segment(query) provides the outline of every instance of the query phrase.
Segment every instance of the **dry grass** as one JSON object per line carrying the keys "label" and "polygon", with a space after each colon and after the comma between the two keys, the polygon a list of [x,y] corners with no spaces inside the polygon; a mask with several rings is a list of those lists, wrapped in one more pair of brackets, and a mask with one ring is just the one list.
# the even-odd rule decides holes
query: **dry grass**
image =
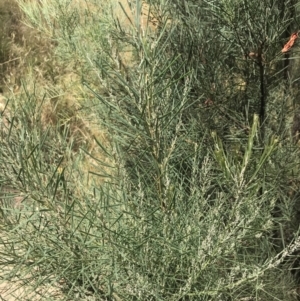
{"label": "dry grass", "polygon": [[[73,141],[73,149],[76,153],[80,147],[84,147],[90,151],[95,151],[93,139],[94,136],[101,140],[107,138],[101,129],[95,117],[85,112],[82,108],[83,100],[87,94],[81,89],[81,79],[79,73],[76,69],[76,62],[68,64],[64,63],[55,57],[55,51],[56,43],[51,40],[38,31],[25,25],[22,20],[23,16],[15,1],[5,0],[0,3],[8,10],[8,14],[14,17],[13,21],[14,25],[13,34],[11,31],[7,32],[6,40],[9,47],[9,51],[10,55],[5,63],[6,67],[3,78],[4,80],[2,87],[5,96],[9,98],[13,97],[21,99],[24,95],[25,91],[22,87],[22,80],[26,79],[26,89],[29,91],[40,91],[36,98],[37,102],[37,107],[41,107],[40,111],[36,113],[41,115],[42,126],[44,130],[48,127],[58,127],[61,131],[65,131],[68,126],[69,139]],[[86,3],[85,1],[78,1],[79,4]]]}

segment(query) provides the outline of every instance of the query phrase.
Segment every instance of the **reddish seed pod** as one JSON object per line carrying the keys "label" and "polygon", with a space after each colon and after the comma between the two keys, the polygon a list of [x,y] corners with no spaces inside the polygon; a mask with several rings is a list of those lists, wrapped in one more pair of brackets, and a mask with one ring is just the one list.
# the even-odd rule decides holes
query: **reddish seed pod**
{"label": "reddish seed pod", "polygon": [[293,46],[295,42],[298,37],[298,32],[296,32],[292,34],[289,41],[286,43],[281,51],[283,53],[285,53],[289,51]]}

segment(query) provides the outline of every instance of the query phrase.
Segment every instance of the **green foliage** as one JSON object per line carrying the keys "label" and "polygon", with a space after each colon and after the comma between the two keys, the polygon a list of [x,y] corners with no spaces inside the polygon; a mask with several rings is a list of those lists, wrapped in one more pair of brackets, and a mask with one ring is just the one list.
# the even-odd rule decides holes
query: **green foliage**
{"label": "green foliage", "polygon": [[[299,250],[298,224],[295,210],[296,200],[290,192],[289,183],[299,179],[299,152],[288,135],[291,103],[279,105],[283,97],[288,98],[290,94],[288,78],[283,67],[285,60],[279,55],[285,31],[299,19],[292,1],[184,1],[149,1],[148,27],[140,23],[141,1],[137,1],[124,19],[136,14],[136,19],[127,26],[109,17],[109,6],[101,11],[106,17],[99,23],[100,4],[90,2],[96,10],[79,8],[70,1],[48,0],[42,7],[19,1],[30,22],[58,41],[58,56],[64,61],[78,60],[84,89],[93,93],[84,102],[91,107],[110,137],[110,148],[101,141],[96,143],[105,153],[114,167],[103,183],[88,186],[79,164],[83,157],[83,151],[72,149],[67,126],[63,131],[51,128],[44,130],[40,123],[40,108],[36,106],[37,91],[25,93],[22,99],[11,99],[13,111],[1,114],[7,120],[1,138],[0,154],[1,216],[1,265],[5,267],[4,280],[18,279],[29,290],[43,294],[42,298],[67,300],[295,300],[296,279],[290,272],[292,258]],[[249,56],[250,51],[258,54],[253,61]],[[90,154],[92,158],[105,166],[104,162]],[[23,201],[17,207],[15,203],[20,196]],[[154,18],[158,24],[152,27]]]}

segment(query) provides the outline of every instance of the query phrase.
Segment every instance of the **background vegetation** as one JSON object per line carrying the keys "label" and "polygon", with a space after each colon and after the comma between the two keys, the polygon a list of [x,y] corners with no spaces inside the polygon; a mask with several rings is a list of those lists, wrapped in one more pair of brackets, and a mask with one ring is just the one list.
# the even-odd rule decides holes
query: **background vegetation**
{"label": "background vegetation", "polygon": [[0,55],[2,79],[0,165],[0,224],[1,280],[11,288],[2,295],[17,300],[272,300],[298,300],[299,286],[299,159],[298,132],[300,128],[297,44],[286,55],[280,51],[291,35],[299,30],[299,0],[244,1],[240,0],[169,1],[165,0],[107,2],[70,0],[18,1],[14,2],[1,0],[3,26]]}

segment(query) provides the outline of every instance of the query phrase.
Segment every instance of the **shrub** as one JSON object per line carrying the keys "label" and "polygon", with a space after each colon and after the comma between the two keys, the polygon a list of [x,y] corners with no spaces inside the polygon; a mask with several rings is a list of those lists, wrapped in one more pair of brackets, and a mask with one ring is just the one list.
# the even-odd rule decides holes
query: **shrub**
{"label": "shrub", "polygon": [[[94,140],[108,160],[95,156],[83,144],[73,150],[67,128],[43,130],[39,122],[39,112],[30,93],[25,94],[20,107],[8,117],[9,125],[2,138],[0,152],[2,196],[2,265],[6,267],[5,279],[17,279],[24,285],[50,299],[87,300],[294,300],[296,281],[290,270],[292,258],[299,250],[298,224],[294,210],[297,203],[286,184],[298,179],[298,153],[289,134],[290,104],[279,106],[280,97],[290,98],[289,86],[282,60],[278,55],[283,34],[298,18],[294,4],[287,0],[282,8],[279,1],[254,1],[250,4],[239,1],[186,1],[183,7],[179,1],[149,1],[148,12],[139,0],[127,14],[125,4],[121,8],[129,25],[123,26],[119,18],[109,16],[110,8],[93,2],[85,3],[47,0],[40,7],[24,1],[19,2],[29,21],[58,42],[57,50],[61,60],[68,62],[76,60],[84,89],[92,94],[85,93],[85,105],[92,108],[109,137],[108,141]],[[79,164],[86,153],[98,164],[98,169],[90,172],[103,180],[87,185],[84,173]],[[243,56],[256,47],[259,59],[253,61]],[[146,12],[149,26],[140,27],[140,14]],[[14,206],[15,191],[24,198],[19,206]]]}

